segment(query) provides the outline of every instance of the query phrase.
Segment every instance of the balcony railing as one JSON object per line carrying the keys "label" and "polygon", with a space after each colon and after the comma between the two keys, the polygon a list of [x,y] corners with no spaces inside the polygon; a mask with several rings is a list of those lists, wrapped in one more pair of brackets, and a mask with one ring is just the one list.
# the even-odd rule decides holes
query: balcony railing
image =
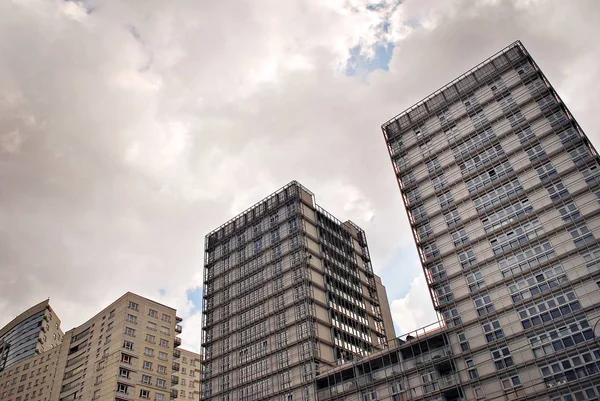
{"label": "balcony railing", "polygon": [[175,332],[179,334],[183,333],[182,332],[182,326],[180,325],[176,325],[175,328]]}
{"label": "balcony railing", "polygon": [[181,357],[181,353],[180,350],[176,349],[174,349],[173,352],[173,357],[175,358],[179,358]]}
{"label": "balcony railing", "polygon": [[180,370],[180,364],[178,362],[174,362],[173,361],[172,366],[173,371],[179,372]]}
{"label": "balcony railing", "polygon": [[171,384],[174,385],[178,385],[179,383],[179,377],[177,376],[171,376]]}
{"label": "balcony railing", "polygon": [[453,386],[457,385],[460,381],[458,375],[454,373],[454,374],[447,375],[445,376],[441,376],[438,380],[439,388],[442,389]]}
{"label": "balcony railing", "polygon": [[176,317],[176,321],[177,323],[181,323],[183,319],[181,317],[177,316]]}
{"label": "balcony railing", "polygon": [[174,342],[175,347],[179,347],[182,343],[182,342],[181,338],[177,337],[175,337]]}
{"label": "balcony railing", "polygon": [[178,391],[176,389],[172,389],[170,395],[170,399],[172,400],[177,399],[178,395]]}

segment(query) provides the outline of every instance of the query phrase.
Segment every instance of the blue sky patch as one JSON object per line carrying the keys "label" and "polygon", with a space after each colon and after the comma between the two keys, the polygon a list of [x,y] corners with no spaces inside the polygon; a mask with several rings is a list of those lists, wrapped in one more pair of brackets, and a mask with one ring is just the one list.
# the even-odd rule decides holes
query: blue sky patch
{"label": "blue sky patch", "polygon": [[194,306],[191,311],[191,314],[194,314],[200,312],[202,307],[202,288],[203,287],[199,286],[193,289],[189,289],[186,291],[187,299],[192,302]]}

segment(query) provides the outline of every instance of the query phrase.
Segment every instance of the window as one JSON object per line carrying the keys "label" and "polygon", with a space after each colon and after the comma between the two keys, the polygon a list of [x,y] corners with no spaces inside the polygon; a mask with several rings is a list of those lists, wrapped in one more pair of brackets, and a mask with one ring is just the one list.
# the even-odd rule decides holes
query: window
{"label": "window", "polygon": [[128,307],[128,308],[133,310],[138,311],[139,307],[139,305],[137,303],[130,301]]}
{"label": "window", "polygon": [[157,372],[162,374],[166,374],[166,366],[160,365],[158,365],[157,368]]}
{"label": "window", "polygon": [[500,234],[490,239],[490,245],[491,245],[495,255],[501,255],[513,249],[518,249],[523,247],[528,242],[544,234],[544,230],[540,225],[538,218],[535,218],[519,225],[510,230]]}
{"label": "window", "polygon": [[102,375],[100,375],[96,377],[95,383],[96,385],[102,383]]}
{"label": "window", "polygon": [[533,208],[529,203],[528,198],[524,198],[519,201],[504,208],[488,215],[481,220],[486,232],[491,232],[503,226],[508,225],[523,218],[524,216],[533,212]]}
{"label": "window", "polygon": [[468,249],[459,253],[458,255],[461,265],[463,269],[468,269],[476,265],[477,264],[474,250],[470,249]]}
{"label": "window", "polygon": [[130,337],[135,337],[135,330],[131,328],[127,327],[125,329],[125,335],[132,336]]}
{"label": "window", "polygon": [[465,229],[461,229],[451,234],[453,241],[455,247],[461,246],[469,243],[469,238]]}
{"label": "window", "polygon": [[149,311],[148,315],[153,318],[158,318],[158,311],[151,309],[149,309]]}
{"label": "window", "polygon": [[447,184],[445,177],[442,175],[436,177],[431,179],[431,181],[433,185],[435,191],[437,191],[445,187]]}
{"label": "window", "polygon": [[448,310],[443,313],[446,324],[450,327],[453,327],[458,326],[462,324],[462,320],[459,312],[457,308],[453,308]]}
{"label": "window", "polygon": [[484,212],[505,202],[509,199],[521,195],[524,191],[518,179],[516,179],[498,187],[492,191],[473,199],[473,203],[474,203],[478,212]]}
{"label": "window", "polygon": [[161,337],[159,345],[162,347],[169,347],[169,341],[165,339],[162,339]]}
{"label": "window", "polygon": [[573,227],[569,231],[573,239],[573,241],[576,247],[579,247],[587,245],[591,245],[595,243],[595,239],[593,235],[585,224],[586,223],[581,223]]}
{"label": "window", "polygon": [[497,319],[492,321],[488,321],[483,324],[483,330],[485,334],[488,343],[504,338],[504,334],[499,321]]}
{"label": "window", "polygon": [[157,342],[155,341],[156,337],[154,335],[146,334],[146,339],[145,337],[146,342],[153,343]]}
{"label": "window", "polygon": [[145,346],[144,355],[152,357],[153,355],[154,357],[154,350],[152,348],[146,347]]}
{"label": "window", "polygon": [[470,379],[476,379],[479,377],[477,368],[476,367],[472,359],[467,359],[466,358],[465,363],[467,367],[467,371]]}
{"label": "window", "polygon": [[437,281],[445,279],[447,276],[443,265],[442,262],[438,262],[431,265],[426,265],[425,267],[426,269],[429,273],[430,277],[430,281],[434,282]]}
{"label": "window", "polygon": [[555,253],[550,242],[545,242],[530,248],[525,248],[522,251],[513,253],[513,255],[498,261],[498,265],[504,277],[506,277],[530,270],[549,260],[554,257]]}
{"label": "window", "polygon": [[551,201],[556,202],[560,200],[567,200],[570,196],[568,191],[562,182],[558,182],[545,187],[549,194]]}
{"label": "window", "polygon": [[458,211],[459,210],[452,210],[444,215],[447,225],[450,228],[455,226],[456,225],[461,223],[461,217]]}
{"label": "window", "polygon": [[122,368],[120,368],[119,371],[119,376],[122,377],[126,378],[130,378],[130,371],[126,369]]}
{"label": "window", "polygon": [[[127,322],[137,324],[137,318],[136,316],[131,314],[127,314],[127,319],[126,317]],[[110,322],[109,327],[111,327],[112,323],[111,324]],[[107,331],[109,330],[107,327]]]}
{"label": "window", "polygon": [[492,356],[496,369],[501,370],[513,366],[514,364],[510,351],[506,345],[505,347],[499,348],[491,351]]}
{"label": "window", "polygon": [[489,168],[484,172],[466,181],[465,182],[469,191],[471,194],[476,193],[489,185],[494,181],[500,180],[508,176],[513,170],[509,162],[507,161]]}
{"label": "window", "polygon": [[437,297],[438,303],[441,305],[445,304],[452,301],[454,299],[453,296],[450,285],[445,285],[443,286],[437,287],[435,290]]}
{"label": "window", "polygon": [[131,364],[131,356],[124,354],[122,354],[121,357],[121,362],[129,364]]}
{"label": "window", "polygon": [[479,317],[484,316],[495,311],[495,309],[490,297],[489,294],[484,294],[474,299],[475,306]]}
{"label": "window", "polygon": [[162,325],[160,331],[162,334],[169,335],[170,335],[170,328],[163,326]]}
{"label": "window", "polygon": [[522,385],[520,378],[517,374],[513,376],[500,379],[502,386],[503,390],[508,390],[519,387]]}
{"label": "window", "polygon": [[150,397],[150,391],[145,389],[141,389],[140,392],[140,398],[147,399],[151,398]]}
{"label": "window", "polygon": [[161,320],[166,322],[170,322],[171,321],[171,317],[170,316],[166,314],[162,314],[162,318]]}
{"label": "window", "polygon": [[550,328],[544,332],[529,334],[528,338],[534,354],[538,358],[542,358],[547,355],[552,355],[555,353],[583,343],[583,342],[591,340],[595,337],[593,330],[586,318],[580,318],[579,320],[556,327]]}
{"label": "window", "polygon": [[167,360],[168,358],[168,357],[167,353],[160,351],[158,357],[161,360]]}
{"label": "window", "polygon": [[464,352],[470,349],[469,343],[468,341],[465,333],[461,331],[457,333],[457,337],[459,341],[461,349]]}
{"label": "window", "polygon": [[454,199],[451,192],[449,191],[448,191],[438,196],[438,200],[441,208],[443,209],[449,206],[454,204]]}
{"label": "window", "polygon": [[117,392],[122,393],[128,394],[128,386],[126,384],[118,383],[117,384]]}
{"label": "window", "polygon": [[517,303],[528,299],[539,294],[547,292],[560,286],[568,281],[563,268],[559,263],[554,266],[547,268],[540,272],[538,272],[515,281],[508,286],[513,303]]}
{"label": "window", "polygon": [[132,342],[125,340],[123,343],[123,348],[129,350],[133,350],[133,342]]}
{"label": "window", "polygon": [[152,370],[152,367],[153,363],[148,361],[143,361],[143,369],[150,370]]}
{"label": "window", "polygon": [[150,320],[147,324],[147,328],[150,330],[155,331],[157,331],[157,327],[156,323],[150,322]]}
{"label": "window", "polygon": [[368,392],[364,392],[362,396],[362,401],[376,401],[377,399],[377,393],[374,391],[366,391]]}
{"label": "window", "polygon": [[581,306],[573,290],[563,294],[558,294],[551,296],[527,306],[517,309],[523,328],[526,329],[544,324],[545,323],[568,315],[580,309]]}
{"label": "window", "polygon": [[590,377],[587,381],[596,383],[598,381],[590,378],[600,373],[600,353],[598,350],[590,351],[583,349],[580,354],[573,354],[569,356],[561,356],[558,360],[550,362],[546,365],[540,365],[540,371],[547,388],[553,388],[557,386],[566,384],[569,382],[579,380],[583,378]]}
{"label": "window", "polygon": [[111,336],[109,333],[107,336],[106,334],[105,341],[104,345],[105,344],[109,344],[111,341]]}
{"label": "window", "polygon": [[142,375],[142,383],[146,384],[150,384],[151,382],[151,376],[146,375]]}
{"label": "window", "polygon": [[441,170],[441,165],[438,158],[436,157],[434,157],[426,163],[427,168],[429,172],[429,173],[433,173],[438,170]]}
{"label": "window", "polygon": [[484,280],[483,275],[481,271],[477,271],[473,273],[468,275],[467,276],[467,284],[468,282],[470,292],[475,292],[484,287]]}
{"label": "window", "polygon": [[164,401],[164,395],[160,393],[156,393],[155,396],[155,401]]}
{"label": "window", "polygon": [[163,379],[157,378],[156,381],[156,386],[162,388],[166,388],[166,381]]}
{"label": "window", "polygon": [[564,220],[568,222],[574,222],[578,220],[581,216],[581,215],[576,205],[572,202],[566,204],[558,209],[563,219]]}
{"label": "window", "polygon": [[100,396],[100,390],[95,390],[94,392],[93,399],[98,399]]}

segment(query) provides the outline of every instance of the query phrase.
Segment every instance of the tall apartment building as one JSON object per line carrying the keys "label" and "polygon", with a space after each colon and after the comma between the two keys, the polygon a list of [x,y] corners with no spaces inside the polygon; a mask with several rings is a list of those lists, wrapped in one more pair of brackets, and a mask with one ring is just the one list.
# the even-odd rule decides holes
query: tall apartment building
{"label": "tall apartment building", "polygon": [[292,182],[237,216],[206,236],[203,305],[203,327],[204,371],[202,396],[204,400],[313,400],[313,381],[322,369],[363,357],[383,347],[394,335],[387,303],[380,302],[385,290],[373,272],[364,231],[350,221],[342,223],[316,204],[313,194],[296,182]]}
{"label": "tall apartment building", "polygon": [[[178,348],[182,341],[177,336],[182,330],[175,310],[132,293],[126,293],[87,322],[65,333],[59,345],[14,363],[0,372],[0,401],[47,401],[104,400],[119,401],[144,400],[165,401],[177,398],[178,394],[172,388],[178,381],[176,375],[180,369],[180,352]],[[57,320],[48,307],[44,307],[44,322],[51,323]],[[35,306],[19,317],[29,314],[38,316],[36,312],[43,303]],[[47,327],[45,333],[51,333]]]}
{"label": "tall apartment building", "polygon": [[177,392],[179,400],[200,400],[201,355],[185,349],[178,349],[180,356],[178,363],[180,366],[180,370],[174,372],[175,380],[176,383],[173,388],[174,392]]}
{"label": "tall apartment building", "polygon": [[375,357],[318,380],[319,400],[335,399],[356,400],[405,400],[597,400],[600,396],[600,245],[600,170],[597,152],[522,43],[516,42],[383,125],[383,130],[435,308],[443,318],[442,329],[406,337]]}
{"label": "tall apartment building", "polygon": [[0,372],[14,364],[26,359],[33,357],[53,348],[61,343],[63,333],[60,327],[60,320],[53,312],[48,300],[45,300],[25,311],[10,322],[0,330]]}
{"label": "tall apartment building", "polygon": [[132,293],[127,293],[85,323],[69,331],[65,335],[59,358],[55,384],[52,393],[52,400],[66,401],[81,400],[110,400],[119,401],[151,399],[157,401],[168,401],[171,397],[170,387],[175,380],[171,375],[180,368],[175,359],[181,341],[176,335],[182,331],[175,309],[163,305]]}

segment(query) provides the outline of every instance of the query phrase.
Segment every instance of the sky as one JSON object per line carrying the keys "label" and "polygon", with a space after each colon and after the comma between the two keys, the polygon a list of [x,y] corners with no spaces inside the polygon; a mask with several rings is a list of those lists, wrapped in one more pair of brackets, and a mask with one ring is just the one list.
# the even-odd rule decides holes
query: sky
{"label": "sky", "polygon": [[232,0],[210,1],[184,0],[0,0],[0,327],[29,306],[49,297],[65,331],[81,324],[128,290],[176,308],[184,320],[183,347],[196,351],[200,349],[203,246],[205,234],[294,179],[313,191],[318,203],[341,220],[351,219],[365,229],[375,270],[386,285],[397,334],[408,332],[436,321],[381,130],[381,124],[517,39],[522,41],[597,147],[600,143],[598,118],[600,58],[600,4],[595,0],[412,0],[398,1],[336,0]]}

